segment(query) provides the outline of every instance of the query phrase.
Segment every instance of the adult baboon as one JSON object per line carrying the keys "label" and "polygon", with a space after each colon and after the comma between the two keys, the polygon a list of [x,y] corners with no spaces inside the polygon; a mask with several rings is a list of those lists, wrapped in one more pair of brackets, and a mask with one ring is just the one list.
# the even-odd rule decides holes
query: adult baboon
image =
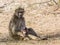
{"label": "adult baboon", "polygon": [[[32,28],[26,28],[26,25],[25,25],[25,20],[23,16],[25,11],[24,10],[23,8],[19,8],[15,10],[15,12],[12,18],[11,19],[9,24],[9,33],[10,33],[10,35],[13,39],[20,39],[20,38],[22,39],[24,39],[25,37],[28,37],[30,39],[31,39],[30,36],[32,35],[32,36],[38,37],[35,33]],[[29,35],[30,35],[30,36]],[[22,38],[21,38],[22,37]]]}
{"label": "adult baboon", "polygon": [[[23,8],[19,8],[17,9],[16,9],[14,14],[10,21],[9,26],[10,35],[14,38],[16,39],[18,36],[20,39],[20,35],[18,35],[18,32],[22,32],[21,33],[25,35],[26,32],[25,27],[26,29],[25,23],[24,16],[23,18],[24,12],[25,12]],[[24,32],[25,33],[23,33],[23,32]]]}

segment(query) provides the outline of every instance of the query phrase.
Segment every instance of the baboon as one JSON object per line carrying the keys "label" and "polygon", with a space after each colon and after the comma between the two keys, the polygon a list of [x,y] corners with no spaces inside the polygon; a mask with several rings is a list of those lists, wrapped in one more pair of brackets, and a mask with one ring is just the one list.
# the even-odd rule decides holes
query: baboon
{"label": "baboon", "polygon": [[27,38],[31,39],[29,35],[31,35],[37,37],[38,37],[35,33],[32,28],[27,28],[25,24],[25,20],[23,16],[25,11],[24,9],[19,7],[19,8],[16,9],[14,14],[13,15],[13,16],[10,21],[9,26],[9,33],[12,38],[16,40],[16,39],[20,40],[18,39],[24,39],[25,37],[29,37]]}
{"label": "baboon", "polygon": [[[20,8],[16,9],[14,14],[10,21],[9,26],[9,32],[11,36],[12,37],[16,39],[18,39],[20,38],[20,35],[18,35],[18,32],[20,32],[25,35],[26,32],[25,28],[26,30],[25,20],[23,16],[25,11],[23,10],[25,9],[18,7]],[[18,37],[19,38],[17,38],[17,37]]]}

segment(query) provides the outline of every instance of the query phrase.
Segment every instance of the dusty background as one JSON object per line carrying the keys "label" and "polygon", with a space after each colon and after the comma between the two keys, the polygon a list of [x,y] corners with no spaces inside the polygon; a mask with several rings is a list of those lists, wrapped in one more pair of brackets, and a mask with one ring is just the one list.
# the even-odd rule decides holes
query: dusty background
{"label": "dusty background", "polygon": [[[26,20],[26,25],[28,28],[33,28],[35,32],[37,33],[39,36],[46,36],[46,35],[57,35],[57,34],[59,35],[60,34],[60,1],[59,0],[0,0],[0,37],[1,39],[5,39],[8,38],[9,35],[9,29],[8,29],[9,22],[11,18],[11,19],[15,9],[19,7],[21,7],[25,9],[25,14],[24,14],[25,20]],[[47,43],[51,45],[56,45],[54,44],[55,43],[59,45],[60,40],[57,41],[57,40],[53,40],[52,42],[50,41],[51,43],[49,43],[49,41],[47,41],[45,42],[45,41],[41,41],[39,44],[40,45],[40,43],[41,43],[41,45],[45,45]],[[0,45],[4,45],[5,43]],[[24,45],[24,44],[21,44],[21,45]],[[43,42],[42,44],[41,42]],[[32,43],[31,45],[33,45]],[[29,44],[29,43],[26,43]],[[34,41],[33,41],[35,43]],[[3,38],[2,37],[3,37]],[[24,42],[25,43],[25,42]],[[44,43],[44,44],[43,44]],[[7,45],[7,44],[6,44]],[[15,44],[14,44],[15,45]],[[20,45],[20,44],[19,44]],[[37,44],[36,45],[37,45]]]}

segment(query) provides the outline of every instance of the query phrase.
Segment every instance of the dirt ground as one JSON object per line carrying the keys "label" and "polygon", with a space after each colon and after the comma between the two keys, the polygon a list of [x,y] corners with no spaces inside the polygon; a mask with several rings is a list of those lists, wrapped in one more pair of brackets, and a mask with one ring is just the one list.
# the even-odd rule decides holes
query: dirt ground
{"label": "dirt ground", "polygon": [[51,1],[49,0],[35,0],[37,1],[33,0],[7,0],[9,1],[5,0],[0,0],[0,39],[2,39],[2,40],[1,42],[0,40],[0,45],[60,45],[60,34],[59,36],[58,38],[51,38],[47,40],[42,40],[38,41],[36,40],[22,41],[9,41],[11,40],[7,41],[3,41],[3,40],[7,40],[5,39],[10,37],[8,37],[9,28],[8,28],[10,20],[16,8],[20,6],[23,7],[24,7],[25,11],[24,17],[25,17],[26,22],[26,26],[29,28],[33,28],[34,31],[38,34],[40,35],[38,36],[45,35],[51,35],[49,34],[54,35],[58,33],[59,35],[60,33],[60,5],[57,3],[56,5],[56,2],[58,2],[58,0],[54,0],[56,1],[52,0]]}
{"label": "dirt ground", "polygon": [[0,45],[60,45],[60,38],[50,38],[52,39],[44,40],[39,40],[41,41],[34,40],[22,41],[8,41],[2,42],[4,41],[0,42]]}

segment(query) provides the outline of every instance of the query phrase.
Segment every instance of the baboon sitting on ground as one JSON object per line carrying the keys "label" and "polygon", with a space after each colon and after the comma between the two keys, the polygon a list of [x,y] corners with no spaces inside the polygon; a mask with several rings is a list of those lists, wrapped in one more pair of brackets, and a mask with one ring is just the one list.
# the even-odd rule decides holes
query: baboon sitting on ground
{"label": "baboon sitting on ground", "polygon": [[[35,32],[34,32],[32,28],[26,28],[25,21],[24,16],[23,18],[24,12],[25,12],[23,8],[19,8],[17,9],[16,9],[14,14],[10,21],[9,26],[9,30],[10,36],[14,39],[19,39],[17,40],[21,39],[25,39],[23,38],[28,37],[30,39],[32,39],[31,35],[32,36],[35,38],[36,37],[37,38],[38,37]],[[30,38],[30,37],[31,37],[31,38]]]}
{"label": "baboon sitting on ground", "polygon": [[[12,18],[11,19],[9,24],[9,32],[12,38],[13,37],[14,39],[19,39],[20,38],[20,36],[24,37],[25,36],[25,34],[27,31],[25,30],[26,29],[25,21],[23,15],[24,15],[24,12],[25,12],[23,8],[19,8],[15,10],[15,12]],[[21,32],[22,33],[22,35],[18,35],[18,32]],[[17,37],[19,37],[17,38]],[[23,35],[23,36],[22,35]]]}

